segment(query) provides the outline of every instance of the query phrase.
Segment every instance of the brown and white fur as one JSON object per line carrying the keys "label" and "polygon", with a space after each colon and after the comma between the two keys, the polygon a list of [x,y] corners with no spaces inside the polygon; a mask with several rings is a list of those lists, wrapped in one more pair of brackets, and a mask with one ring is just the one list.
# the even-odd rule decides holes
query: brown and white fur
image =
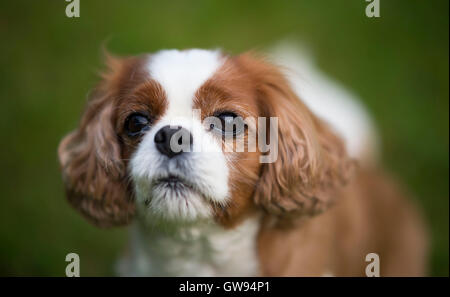
{"label": "brown and white fur", "polygon": [[[107,57],[108,70],[91,96],[78,128],[63,139],[59,147],[59,157],[69,202],[91,222],[99,227],[110,227],[130,224],[130,245],[126,256],[120,262],[119,275],[178,276],[365,276],[365,255],[376,252],[380,258],[381,275],[423,275],[425,271],[426,240],[420,216],[398,186],[369,159],[373,149],[369,129],[364,129],[364,117],[352,108],[356,105],[343,98],[328,122],[326,110],[331,104],[321,104],[314,97],[309,102],[320,118],[302,100],[303,87],[276,66],[251,53],[233,56],[218,51],[196,50],[166,50],[151,54],[125,58]],[[272,163],[260,163],[261,152],[227,152],[222,149],[222,139],[202,124],[202,120],[220,111],[231,111],[242,117],[278,117],[278,159]],[[202,138],[201,152],[186,152],[170,160],[155,148],[155,134],[165,125],[182,126],[192,134],[194,148]],[[137,112],[147,115],[150,120],[149,129],[138,137],[130,137],[124,129],[129,115]],[[177,177],[184,186],[177,193],[157,183],[168,175]],[[346,129],[363,132],[346,134]],[[322,91],[323,97],[332,94]],[[339,108],[345,112],[339,117]]]}

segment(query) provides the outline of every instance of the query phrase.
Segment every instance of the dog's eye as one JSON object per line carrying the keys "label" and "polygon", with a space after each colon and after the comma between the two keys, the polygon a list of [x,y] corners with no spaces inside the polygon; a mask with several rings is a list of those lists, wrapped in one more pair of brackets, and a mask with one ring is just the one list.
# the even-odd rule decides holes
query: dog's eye
{"label": "dog's eye", "polygon": [[213,121],[210,125],[210,129],[214,131],[219,132],[225,136],[235,136],[241,133],[245,128],[245,124],[244,120],[233,112],[226,111],[217,114],[213,117],[218,120]]}
{"label": "dog's eye", "polygon": [[139,113],[134,113],[127,117],[127,118],[125,122],[125,130],[128,135],[132,137],[137,136],[148,130],[150,122],[147,116],[144,115]]}

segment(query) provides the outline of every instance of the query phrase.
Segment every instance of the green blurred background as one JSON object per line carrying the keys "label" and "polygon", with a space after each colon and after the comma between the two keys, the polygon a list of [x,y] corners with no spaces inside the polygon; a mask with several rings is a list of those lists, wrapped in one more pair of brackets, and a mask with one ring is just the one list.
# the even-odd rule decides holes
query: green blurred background
{"label": "green blurred background", "polygon": [[360,96],[374,116],[383,140],[383,164],[409,187],[424,210],[431,230],[432,240],[431,275],[448,275],[449,271],[449,158],[449,0],[381,0],[381,18],[366,18],[364,11],[367,4],[364,0],[254,1],[107,1],[81,0],[81,18],[66,18],[64,0],[16,1],[0,1],[0,119],[2,130],[0,150],[0,275],[40,275],[63,276],[66,264],[65,255],[72,251],[81,256],[81,275],[113,275],[113,264],[126,243],[127,229],[100,230],[90,225],[71,209],[65,199],[55,150],[62,136],[76,126],[88,93],[97,80],[96,72],[102,68],[100,48],[105,41],[111,51],[123,55],[154,51],[163,48],[220,47],[235,53],[251,49],[261,50],[287,37],[303,41],[314,53],[321,68]]}

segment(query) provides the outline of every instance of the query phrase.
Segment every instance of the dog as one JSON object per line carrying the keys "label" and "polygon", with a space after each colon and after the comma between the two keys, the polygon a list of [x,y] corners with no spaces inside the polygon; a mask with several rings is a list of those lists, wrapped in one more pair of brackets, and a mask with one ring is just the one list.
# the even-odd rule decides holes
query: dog
{"label": "dog", "polygon": [[[309,71],[318,85],[315,94],[307,77],[302,77],[266,57],[250,52],[233,56],[220,50],[189,49],[185,50],[167,50],[130,57],[106,56],[107,70],[102,73],[102,80],[91,94],[77,129],[66,136],[59,145],[58,154],[68,202],[89,221],[100,228],[130,225],[130,244],[118,267],[119,276],[366,276],[367,254],[376,254],[379,259],[379,275],[384,276],[418,276],[426,274],[426,231],[419,211],[407,194],[380,166],[376,156],[376,134],[364,108],[315,70]],[[301,71],[304,65],[294,55],[294,59],[286,63]],[[237,145],[238,139],[243,140],[243,151],[229,148]],[[259,143],[255,150],[248,149],[251,138]],[[263,138],[266,145],[270,138],[269,151],[258,145]],[[246,119],[264,119],[252,122]]]}

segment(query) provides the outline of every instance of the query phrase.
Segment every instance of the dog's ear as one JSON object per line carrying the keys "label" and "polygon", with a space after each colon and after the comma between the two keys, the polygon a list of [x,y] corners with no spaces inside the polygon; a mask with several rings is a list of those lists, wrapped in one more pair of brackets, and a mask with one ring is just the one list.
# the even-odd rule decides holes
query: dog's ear
{"label": "dog's ear", "polygon": [[255,58],[247,54],[240,57],[241,61],[252,74],[254,78],[258,101],[261,109],[261,113],[265,118],[278,117],[278,158],[272,163],[263,164],[261,169],[260,178],[255,189],[254,202],[270,213],[282,218],[295,217],[299,215],[314,215],[322,212],[330,206],[335,197],[336,189],[347,182],[353,163],[348,157],[343,143],[340,138],[335,135],[326,124],[319,119],[304,105],[291,88],[288,82],[278,68],[259,58]]}
{"label": "dog's ear", "polygon": [[99,227],[107,227],[128,224],[132,218],[135,210],[132,195],[128,188],[125,165],[121,158],[121,150],[119,139],[114,130],[113,118],[114,114],[114,84],[120,70],[121,60],[110,56],[107,59],[110,70],[103,75],[103,80],[90,97],[78,128],[65,137],[59,145],[58,154],[67,196],[70,203],[90,221]]}

